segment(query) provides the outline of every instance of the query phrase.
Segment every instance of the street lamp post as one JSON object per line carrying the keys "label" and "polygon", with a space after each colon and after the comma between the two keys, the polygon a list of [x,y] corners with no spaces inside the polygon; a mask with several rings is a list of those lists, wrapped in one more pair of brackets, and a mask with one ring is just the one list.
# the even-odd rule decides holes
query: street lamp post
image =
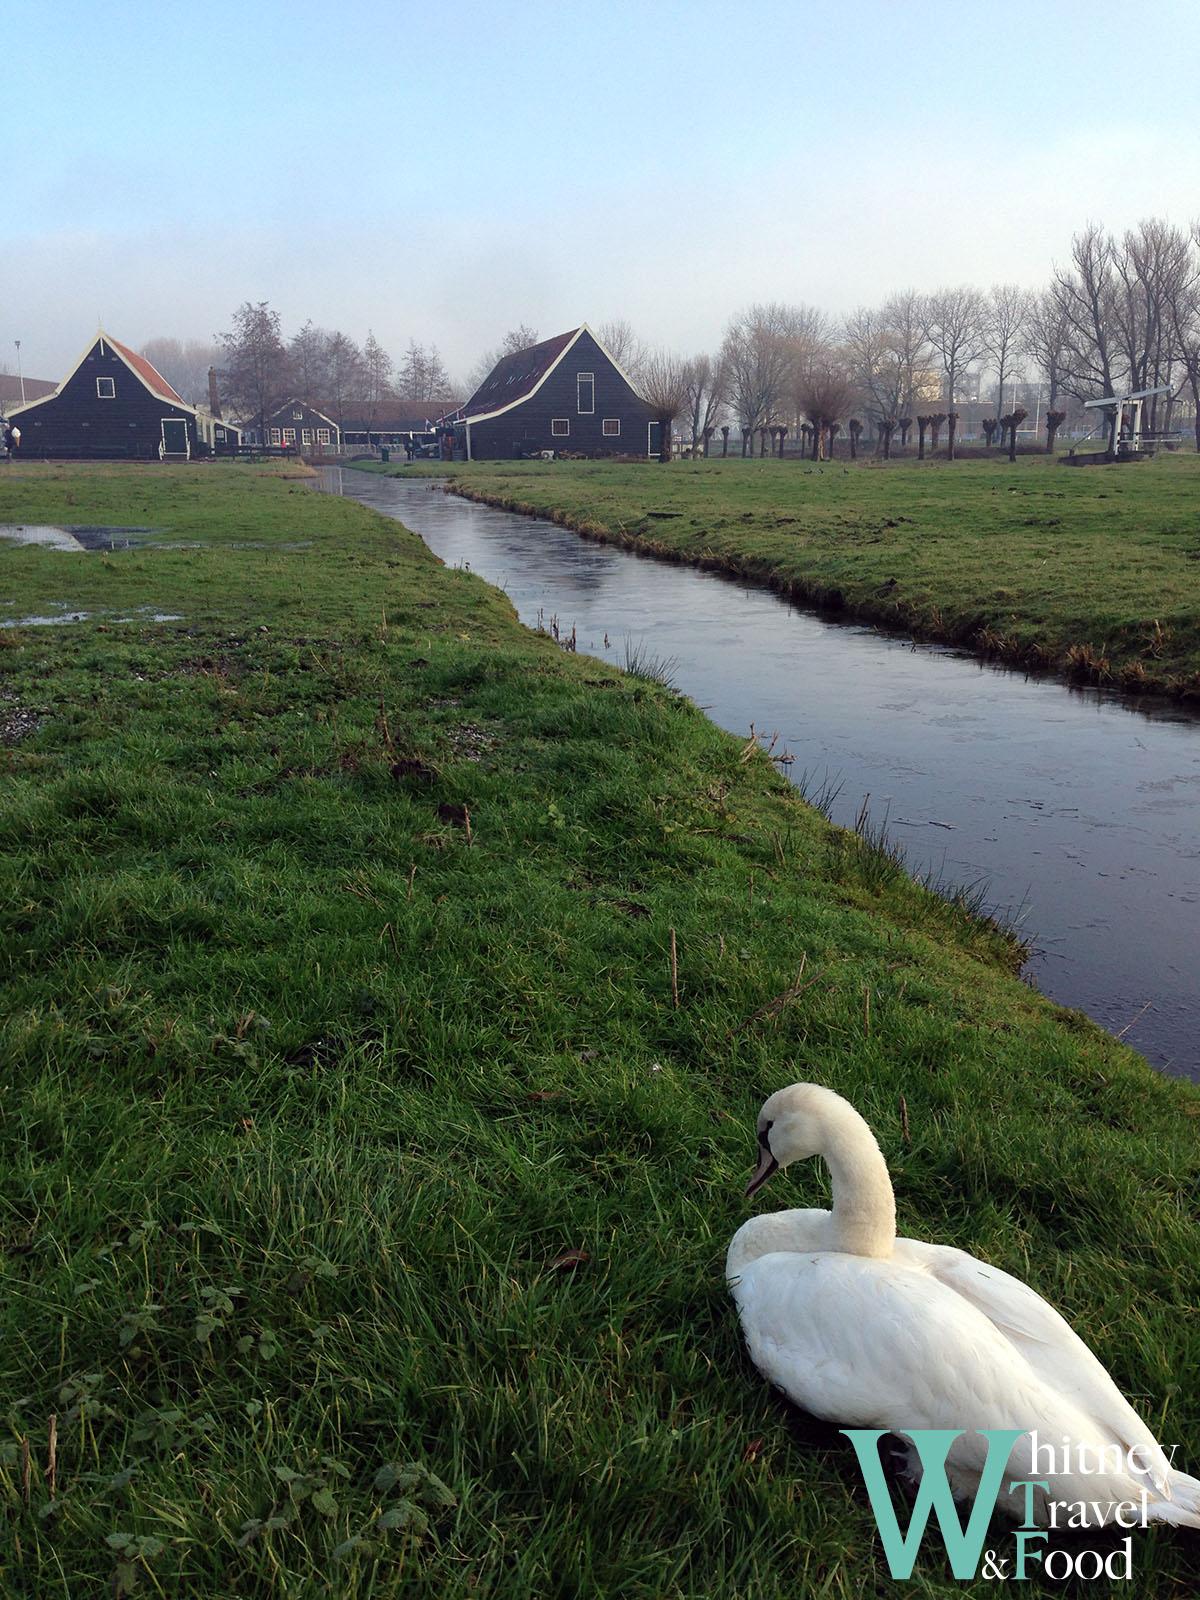
{"label": "street lamp post", "polygon": [[20,347],[21,341],[17,338],[14,342],[16,348],[17,356],[18,373],[21,397],[21,404],[25,405],[25,395],[20,356]]}

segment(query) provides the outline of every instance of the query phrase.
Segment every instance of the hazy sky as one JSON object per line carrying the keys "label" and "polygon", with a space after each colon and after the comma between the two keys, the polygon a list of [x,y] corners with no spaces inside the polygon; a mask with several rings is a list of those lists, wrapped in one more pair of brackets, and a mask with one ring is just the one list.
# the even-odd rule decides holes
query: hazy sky
{"label": "hazy sky", "polygon": [[934,5],[796,0],[518,0],[364,0],[341,6],[304,0],[212,0],[184,7],[130,0],[36,2],[6,8],[0,34],[4,167],[0,182],[0,367],[38,377],[60,379],[103,325],[134,348],[154,337],[207,338],[227,328],[242,301],[269,301],[290,335],[308,318],[362,340],[370,329],[397,360],[410,340],[436,345],[456,377],[520,322],[548,335],[623,317],[645,340],[690,354],[715,348],[731,314],[754,301],[789,300],[843,313],[901,288],[1012,281],[1039,288],[1088,220],[1119,230],[1154,215],[1187,227],[1200,213],[1200,147],[1195,100],[1200,14],[1196,0],[1091,0],[1084,8],[1029,0]]}

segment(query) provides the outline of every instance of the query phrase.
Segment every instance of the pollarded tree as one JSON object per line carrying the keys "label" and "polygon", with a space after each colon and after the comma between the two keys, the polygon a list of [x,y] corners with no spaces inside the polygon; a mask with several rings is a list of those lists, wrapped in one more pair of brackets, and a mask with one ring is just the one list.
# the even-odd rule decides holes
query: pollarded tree
{"label": "pollarded tree", "polygon": [[806,385],[800,390],[798,398],[813,427],[812,460],[822,460],[825,435],[830,434],[830,454],[832,454],[832,431],[851,408],[852,388],[850,378],[844,370],[831,364],[814,369]]}
{"label": "pollarded tree", "polygon": [[672,353],[660,349],[646,358],[639,373],[638,387],[660,428],[660,461],[670,461],[672,453],[672,427],[675,419],[686,407],[690,364]]}
{"label": "pollarded tree", "polygon": [[280,333],[280,316],[265,302],[246,302],[234,313],[232,329],[218,336],[224,366],[220,374],[222,393],[238,417],[255,421],[262,435],[266,415],[286,399],[289,364]]}
{"label": "pollarded tree", "polygon": [[1046,450],[1048,454],[1052,454],[1055,447],[1055,440],[1057,432],[1066,419],[1067,412],[1059,410],[1053,410],[1046,413],[1045,422],[1047,434],[1047,441]]}

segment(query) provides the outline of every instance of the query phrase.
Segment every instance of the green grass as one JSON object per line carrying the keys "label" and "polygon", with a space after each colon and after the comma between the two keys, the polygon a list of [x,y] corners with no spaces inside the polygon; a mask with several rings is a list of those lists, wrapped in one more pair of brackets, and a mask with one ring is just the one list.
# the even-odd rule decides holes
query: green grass
{"label": "green grass", "polygon": [[981,460],[805,463],[739,459],[617,465],[587,462],[478,463],[450,468],[456,490],[504,507],[548,515],[591,536],[724,570],[860,619],[961,645],[1001,661],[1132,690],[1200,698],[1200,457],[1168,453],[1143,463],[1074,470],[1039,455]]}
{"label": "green grass", "polygon": [[[1011,976],[1017,952],[1000,932],[911,883],[883,849],[829,825],[782,782],[763,753],[720,732],[642,662],[628,675],[519,628],[503,595],[434,561],[411,534],[362,508],[244,468],[34,468],[0,479],[0,519],[151,524],[168,547],[84,555],[0,546],[0,599],[30,612],[59,600],[92,614],[85,624],[1,630],[0,966],[4,987],[0,1082],[1,1592],[43,1598],[138,1592],[176,1596],[605,1597],[950,1596],[968,1592],[930,1546],[909,1585],[892,1583],[847,1442],[793,1414],[748,1367],[723,1281],[724,1249],[742,1219],[758,1103],[797,1076],[827,1081],[865,1111],[893,1164],[903,1230],[969,1248],[1030,1280],[1068,1315],[1187,1466],[1197,1460],[1197,1091],[1163,1079],[1080,1015],[1058,1011]],[[1133,1594],[1194,1593],[1194,1539],[1161,1531],[1136,1536]],[[758,1204],[822,1203],[816,1169],[781,1177]],[[117,622],[139,605],[182,614],[177,623]]]}

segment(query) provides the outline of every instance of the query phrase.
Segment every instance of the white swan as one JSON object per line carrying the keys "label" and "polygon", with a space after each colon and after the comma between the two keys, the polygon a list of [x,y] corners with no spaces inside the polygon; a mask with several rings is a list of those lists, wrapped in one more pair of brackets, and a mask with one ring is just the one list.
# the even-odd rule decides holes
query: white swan
{"label": "white swan", "polygon": [[[958,1250],[896,1236],[894,1195],[885,1160],[867,1123],[846,1100],[821,1085],[801,1082],[769,1097],[758,1119],[759,1160],[746,1192],[749,1197],[790,1161],[821,1155],[829,1164],[833,1210],[794,1210],[754,1217],[737,1231],[728,1250],[726,1270],[751,1358],[758,1369],[800,1406],[819,1417],[850,1427],[888,1430],[903,1438],[913,1428],[1027,1430],[1011,1451],[1005,1481],[1048,1480],[1049,1492],[1035,1491],[1034,1517],[1043,1526],[1051,1520],[1048,1502],[1093,1508],[1057,1525],[1086,1526],[1112,1521],[1116,1506],[1137,1501],[1147,1520],[1200,1527],[1200,1481],[1171,1467],[1162,1449],[1103,1367],[1054,1308],[1021,1281]],[[945,1467],[956,1497],[973,1498],[986,1457],[986,1439],[969,1430],[952,1444]],[[999,1501],[1000,1508],[1021,1521],[1025,1490]]]}

